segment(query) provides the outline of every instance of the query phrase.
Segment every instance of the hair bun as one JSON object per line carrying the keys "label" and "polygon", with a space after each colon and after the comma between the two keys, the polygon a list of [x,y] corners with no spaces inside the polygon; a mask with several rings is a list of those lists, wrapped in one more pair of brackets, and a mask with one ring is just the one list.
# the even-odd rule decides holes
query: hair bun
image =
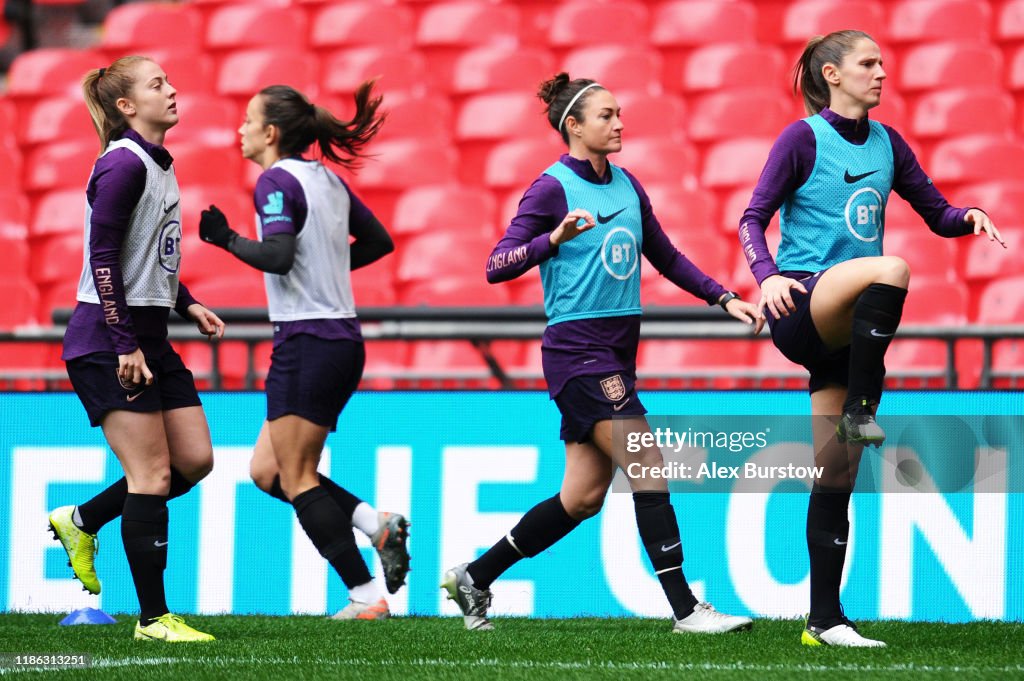
{"label": "hair bun", "polygon": [[566,89],[571,81],[567,72],[560,72],[552,78],[542,83],[538,91],[537,96],[549,106],[562,91]]}

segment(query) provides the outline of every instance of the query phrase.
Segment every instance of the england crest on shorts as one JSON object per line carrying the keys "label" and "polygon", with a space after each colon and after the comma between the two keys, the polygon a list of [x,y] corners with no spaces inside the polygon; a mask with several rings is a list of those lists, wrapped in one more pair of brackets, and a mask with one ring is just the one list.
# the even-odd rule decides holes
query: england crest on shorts
{"label": "england crest on shorts", "polygon": [[620,375],[615,375],[601,380],[600,385],[605,396],[609,400],[615,402],[619,401],[624,397],[626,392],[624,383]]}

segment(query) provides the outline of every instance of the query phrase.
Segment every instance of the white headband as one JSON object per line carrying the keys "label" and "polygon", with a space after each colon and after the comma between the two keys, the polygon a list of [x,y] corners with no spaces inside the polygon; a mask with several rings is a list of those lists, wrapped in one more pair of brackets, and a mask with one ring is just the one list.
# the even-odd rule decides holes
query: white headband
{"label": "white headband", "polygon": [[583,93],[589,89],[595,87],[603,87],[597,83],[591,83],[580,89],[570,101],[568,105],[563,112],[559,122],[558,131],[561,132],[566,118],[573,106]]}

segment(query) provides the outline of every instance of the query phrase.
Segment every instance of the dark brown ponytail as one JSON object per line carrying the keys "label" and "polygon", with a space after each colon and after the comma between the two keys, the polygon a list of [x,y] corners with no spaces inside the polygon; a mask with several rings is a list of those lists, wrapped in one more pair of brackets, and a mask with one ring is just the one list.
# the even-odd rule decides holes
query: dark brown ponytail
{"label": "dark brown ponytail", "polygon": [[341,121],[325,108],[313,104],[301,93],[290,86],[276,85],[265,88],[258,93],[263,96],[264,120],[265,124],[277,126],[280,132],[279,150],[282,156],[297,155],[316,143],[323,158],[350,168],[357,167],[362,156],[361,150],[379,131],[387,114],[377,111],[382,101],[382,96],[372,96],[374,81],[366,81],[361,84],[354,95],[356,111],[351,121]]}

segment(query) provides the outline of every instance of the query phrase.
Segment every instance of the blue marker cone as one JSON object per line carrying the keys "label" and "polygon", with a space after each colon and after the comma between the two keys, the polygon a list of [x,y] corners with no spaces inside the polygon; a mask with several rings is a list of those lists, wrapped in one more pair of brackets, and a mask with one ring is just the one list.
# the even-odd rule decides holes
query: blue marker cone
{"label": "blue marker cone", "polygon": [[89,607],[76,610],[72,612],[58,623],[62,626],[66,626],[88,624],[115,624],[116,620],[101,610],[94,608]]}

